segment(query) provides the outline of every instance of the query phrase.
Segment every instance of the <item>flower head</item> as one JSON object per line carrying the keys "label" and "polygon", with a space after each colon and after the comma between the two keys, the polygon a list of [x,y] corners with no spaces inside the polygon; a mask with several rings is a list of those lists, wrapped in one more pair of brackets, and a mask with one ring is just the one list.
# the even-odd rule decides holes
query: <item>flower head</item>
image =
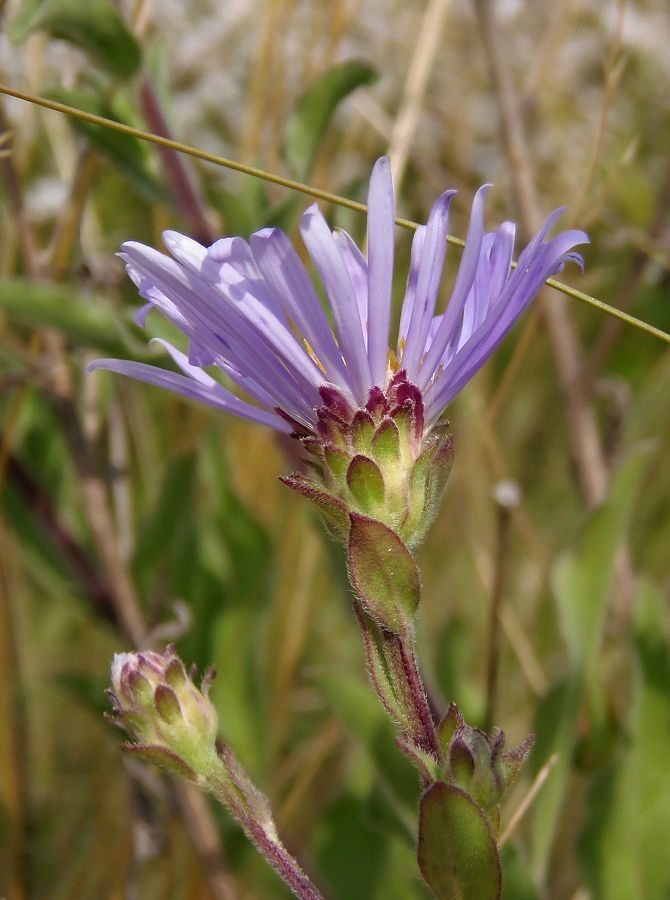
{"label": "flower head", "polygon": [[[554,211],[512,267],[515,226],[506,221],[495,232],[484,231],[483,210],[488,184],[475,194],[466,241],[446,311],[436,311],[448,234],[448,212],[455,191],[446,191],[433,206],[427,224],[416,230],[397,338],[390,347],[395,208],[389,161],[382,157],[373,168],[368,195],[368,248],[367,259],[345,231],[332,231],[316,204],[307,209],[300,222],[303,241],[325,289],[329,312],[325,311],[305,266],[286,235],[279,228],[266,228],[253,234],[248,242],[238,237],[222,238],[207,248],[174,231],[163,234],[170,257],[134,241],[123,244],[121,256],[145,303],[136,318],[140,324],[154,307],[187,335],[187,354],[160,340],[182,374],[137,362],[105,359],[95,361],[90,368],[106,369],[159,385],[238,416],[286,432],[319,449],[322,481],[329,489],[348,474],[330,470],[322,449],[333,447],[346,453],[349,463],[361,454],[378,466],[380,460],[356,448],[367,432],[382,430],[392,444],[394,427],[411,417],[400,452],[406,479],[429,443],[435,444],[434,427],[444,410],[490,356],[548,278],[561,270],[567,259],[582,263],[573,246],[589,241],[582,231],[568,230],[546,239],[562,210]],[[391,507],[379,517],[396,529],[413,514],[407,504],[399,510],[397,499],[403,492],[396,465]],[[211,366],[242,392],[243,400],[206,370]],[[348,506],[352,498],[343,487],[338,497]]]}
{"label": "flower head", "polygon": [[[174,231],[163,234],[170,257],[137,242],[125,242],[120,255],[146,304],[137,316],[141,324],[151,308],[156,308],[186,334],[190,344],[186,355],[164,342],[182,375],[135,362],[103,359],[93,363],[91,368],[108,369],[156,384],[282,431],[293,431],[295,422],[308,431],[316,430],[321,387],[336,387],[353,408],[365,407],[372,387],[384,390],[399,369],[421,391],[425,404],[425,427],[429,427],[493,352],[548,277],[558,272],[568,259],[581,261],[571,248],[589,240],[583,232],[571,229],[545,241],[561,210],[554,212],[523,252],[515,269],[511,269],[515,227],[507,221],[494,232],[484,233],[483,206],[489,184],[475,195],[467,238],[452,295],[444,313],[437,313],[436,307],[446,249],[449,207],[455,191],[445,192],[435,203],[426,226],[418,227],[413,242],[410,269],[395,350],[389,349],[394,243],[394,199],[388,159],[382,157],[373,168],[368,199],[368,253],[367,260],[346,232],[331,230],[316,204],[303,213],[301,235],[326,290],[333,326],[324,311],[306,269],[286,235],[278,228],[266,228],[252,235],[248,242],[238,237],[222,238],[207,248]],[[204,370],[211,365],[219,368],[252,402],[237,398]]]}

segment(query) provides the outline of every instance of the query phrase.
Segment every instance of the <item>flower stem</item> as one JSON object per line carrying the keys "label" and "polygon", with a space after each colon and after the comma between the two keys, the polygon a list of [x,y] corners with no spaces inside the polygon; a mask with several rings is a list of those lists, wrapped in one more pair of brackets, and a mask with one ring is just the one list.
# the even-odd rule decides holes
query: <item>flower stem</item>
{"label": "flower stem", "polygon": [[434,720],[420,673],[413,644],[413,634],[400,635],[379,626],[362,608],[357,600],[353,606],[361,631],[366,653],[367,668],[372,685],[387,712],[401,733],[401,745],[407,742],[423,752],[439,758],[439,745]]}
{"label": "flower stem", "polygon": [[246,832],[259,851],[280,876],[295,895],[302,900],[323,900],[323,896],[314,885],[282,843],[254,823]]}
{"label": "flower stem", "polygon": [[228,747],[223,747],[217,764],[212,765],[201,777],[200,785],[217,799],[233,816],[259,852],[273,868],[299,900],[325,900],[322,895],[280,840],[265,797],[256,789]]}
{"label": "flower stem", "polygon": [[426,751],[439,756],[439,745],[435,725],[428,701],[427,694],[421,676],[413,644],[398,636],[399,651],[408,691],[412,701],[417,718],[421,726],[419,746]]}

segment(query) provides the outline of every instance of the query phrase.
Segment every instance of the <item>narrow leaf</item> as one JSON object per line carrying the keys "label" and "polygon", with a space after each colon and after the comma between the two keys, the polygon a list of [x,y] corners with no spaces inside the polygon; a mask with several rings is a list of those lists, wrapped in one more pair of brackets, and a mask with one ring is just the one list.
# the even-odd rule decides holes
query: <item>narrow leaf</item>
{"label": "narrow leaf", "polygon": [[75,343],[100,349],[116,356],[138,355],[147,357],[147,349],[145,344],[135,346],[129,335],[125,334],[118,315],[98,298],[94,298],[63,286],[58,286],[14,279],[0,282],[0,309],[12,319],[30,327],[50,327],[59,330]]}
{"label": "narrow leaf", "polygon": [[73,44],[86,52],[94,62],[114,76],[122,79],[129,78],[136,74],[142,62],[142,53],[139,45],[127,27],[111,0],[88,0],[84,3],[79,0],[42,0],[39,5],[29,4],[24,12],[14,21],[9,37],[18,42],[37,30],[47,30],[52,37],[61,39]]}
{"label": "narrow leaf", "polygon": [[574,666],[578,668],[590,661],[597,662],[605,611],[613,579],[615,557],[626,529],[635,497],[649,458],[649,446],[644,446],[629,458],[618,471],[606,502],[590,517],[574,550],[563,556],[554,570],[552,583],[558,606],[563,634]]}
{"label": "narrow leaf", "polygon": [[347,512],[343,502],[336,497],[323,490],[300,474],[295,474],[279,478],[283,483],[312,502],[320,511],[328,528],[334,532],[340,539],[345,537],[349,527]]}

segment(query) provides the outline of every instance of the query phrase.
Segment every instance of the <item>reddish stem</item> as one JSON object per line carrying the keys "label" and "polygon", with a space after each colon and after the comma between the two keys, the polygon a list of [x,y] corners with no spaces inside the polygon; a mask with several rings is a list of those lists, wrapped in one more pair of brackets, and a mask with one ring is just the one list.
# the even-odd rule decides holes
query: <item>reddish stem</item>
{"label": "reddish stem", "polygon": [[[172,149],[158,146],[158,148],[175,201],[193,234],[194,238],[208,245],[212,243],[216,238],[204,212],[200,198],[180,155]],[[154,89],[147,76],[143,76],[140,83],[139,94],[140,104],[144,118],[152,131],[162,137],[172,138],[171,130],[164,116]]]}

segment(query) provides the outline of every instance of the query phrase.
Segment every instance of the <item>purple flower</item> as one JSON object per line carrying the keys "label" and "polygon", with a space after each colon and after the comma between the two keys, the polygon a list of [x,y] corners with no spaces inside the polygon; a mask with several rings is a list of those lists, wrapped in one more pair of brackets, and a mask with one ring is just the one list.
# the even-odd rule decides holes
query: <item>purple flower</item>
{"label": "purple flower", "polygon": [[[207,248],[176,232],[165,232],[164,240],[171,257],[136,242],[125,242],[120,255],[146,304],[136,316],[140,325],[154,306],[189,338],[188,354],[160,340],[183,374],[136,362],[108,359],[95,360],[90,369],[106,369],[155,384],[279,431],[318,435],[318,410],[335,400],[352,411],[366,406],[375,387],[385,393],[398,372],[421,393],[426,432],[490,356],[548,278],[560,271],[567,260],[583,263],[573,246],[589,241],[581,230],[568,230],[546,239],[562,210],[554,212],[511,267],[516,226],[506,221],[494,232],[484,232],[483,209],[488,184],[475,195],[466,242],[446,312],[435,312],[446,249],[449,209],[454,191],[445,192],[433,206],[427,224],[416,231],[396,347],[389,349],[394,246],[394,197],[388,158],[380,158],[372,171],[368,200],[368,254],[366,258],[346,232],[331,230],[316,204],[307,209],[301,220],[302,238],[325,289],[329,309],[325,312],[308,272],[287,236],[279,228],[266,228],[252,235],[248,242],[239,237],[223,238]],[[205,370],[216,368],[246,396],[242,400]]]}

